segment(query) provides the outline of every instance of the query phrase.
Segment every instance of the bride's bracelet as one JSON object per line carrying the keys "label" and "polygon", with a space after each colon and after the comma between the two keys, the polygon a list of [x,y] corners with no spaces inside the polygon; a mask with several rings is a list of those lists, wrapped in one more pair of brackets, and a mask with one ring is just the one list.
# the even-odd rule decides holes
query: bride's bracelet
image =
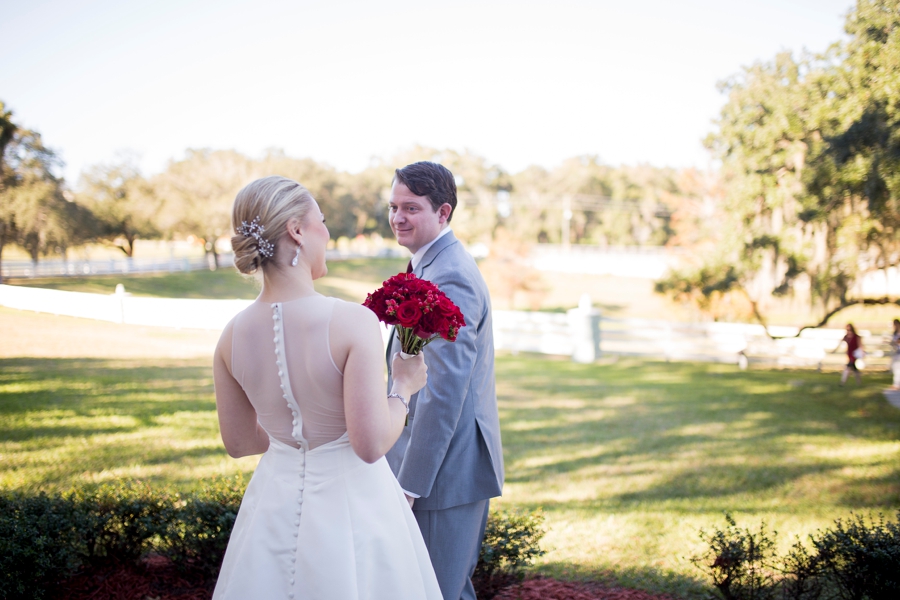
{"label": "bride's bracelet", "polygon": [[409,401],[399,394],[395,392],[392,392],[387,395],[387,398],[398,398],[404,406],[407,416],[409,413]]}

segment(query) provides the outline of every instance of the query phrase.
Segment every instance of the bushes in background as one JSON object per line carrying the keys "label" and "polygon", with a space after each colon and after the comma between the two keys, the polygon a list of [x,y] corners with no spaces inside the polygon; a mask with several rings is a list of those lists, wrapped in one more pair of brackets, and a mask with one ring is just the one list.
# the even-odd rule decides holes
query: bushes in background
{"label": "bushes in background", "polygon": [[[214,579],[218,572],[244,491],[245,481],[238,477],[213,480],[197,492],[184,494],[138,482],[108,485],[53,495],[43,494],[33,495],[0,491],[0,599],[36,599],[52,597],[52,587],[78,571],[110,560],[135,561],[152,552],[170,558],[179,569],[207,579]],[[542,531],[543,516],[539,513],[510,513],[494,511],[490,515],[477,572],[489,578],[494,573],[514,573],[543,553],[538,546]]]}
{"label": "bushes in background", "polygon": [[727,526],[710,534],[701,531],[701,536],[709,547],[704,553],[691,559],[693,563],[706,572],[719,595],[725,600],[895,600],[900,597],[900,511],[897,521],[887,521],[882,516],[867,519],[856,514],[846,521],[837,519],[831,529],[810,534],[808,547],[798,540],[785,556],[779,557],[774,550],[776,533],[767,533],[764,522],[756,532],[738,527],[734,519],[726,513]]}
{"label": "bushes in background", "polygon": [[245,485],[241,478],[215,480],[199,491],[191,494],[179,494],[167,489],[156,489],[140,482],[106,485],[93,489],[78,489],[59,495],[0,492],[0,598],[49,598],[52,587],[80,569],[111,560],[134,561],[153,551],[171,558],[179,568],[213,578],[218,570],[237,512]]}

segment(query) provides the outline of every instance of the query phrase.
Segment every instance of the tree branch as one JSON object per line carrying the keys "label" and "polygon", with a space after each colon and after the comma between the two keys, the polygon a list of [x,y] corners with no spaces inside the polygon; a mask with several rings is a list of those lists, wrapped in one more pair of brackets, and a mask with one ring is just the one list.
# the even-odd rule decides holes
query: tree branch
{"label": "tree branch", "polygon": [[821,321],[817,324],[807,325],[799,329],[798,333],[794,336],[788,337],[799,337],[803,330],[821,327],[828,323],[831,318],[839,312],[851,306],[862,304],[863,305],[882,305],[895,304],[900,306],[900,299],[891,299],[887,297],[881,298],[863,298],[844,301],[837,307],[825,314]]}

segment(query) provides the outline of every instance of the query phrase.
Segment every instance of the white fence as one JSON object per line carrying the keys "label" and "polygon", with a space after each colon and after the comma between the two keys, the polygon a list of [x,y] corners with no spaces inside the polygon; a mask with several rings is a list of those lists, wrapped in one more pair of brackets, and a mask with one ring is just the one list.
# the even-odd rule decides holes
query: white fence
{"label": "white fence", "polygon": [[[498,350],[570,356],[578,362],[591,362],[603,355],[636,356],[673,360],[720,362],[745,365],[751,362],[763,362],[785,366],[819,366],[838,344],[844,333],[842,329],[806,329],[798,336],[772,340],[760,325],[729,323],[677,323],[659,320],[602,318],[598,310],[585,304],[566,313],[552,313],[496,310],[493,314],[495,345]],[[221,330],[237,312],[251,304],[250,300],[183,299],[133,297],[120,286],[115,294],[103,295],[4,285],[0,285],[0,305],[10,308],[136,325],[191,329]],[[881,339],[865,331],[860,331],[870,358],[880,359],[884,354]],[[773,336],[796,336],[797,328],[770,327]]]}
{"label": "white fence", "polygon": [[[746,366],[751,363],[763,363],[781,366],[820,366],[837,346],[845,333],[840,329],[806,329],[798,337],[770,338],[762,326],[736,323],[680,323],[658,320],[601,318],[595,311],[590,314],[571,310],[567,314],[511,311],[494,311],[495,344],[497,348],[514,352],[529,352],[572,356],[582,362],[590,362],[603,355],[644,357],[675,361],[721,362]],[[798,328],[769,327],[772,336],[796,336]],[[869,339],[866,348],[881,342],[863,330],[864,340]],[[880,358],[884,352],[876,349],[872,354]]]}
{"label": "white fence", "polygon": [[128,294],[119,286],[116,294],[106,295],[43,289],[18,286],[0,285],[0,305],[10,308],[128,324],[177,328],[221,330],[235,314],[250,304],[249,300],[182,299],[134,297]]}
{"label": "white fence", "polygon": [[661,247],[641,247],[637,246],[619,247],[603,247],[583,245],[571,245],[567,247],[554,244],[537,244],[532,247],[531,258],[533,266],[538,270],[555,272],[630,277],[659,280],[677,260],[678,253],[674,250]]}
{"label": "white fence", "polygon": [[[57,259],[43,260],[36,263],[31,261],[3,261],[0,267],[3,278],[26,278],[124,274],[164,272],[181,272],[208,269],[211,258],[196,257],[119,258],[84,260],[65,260]],[[219,267],[231,266],[234,258],[229,254],[220,254],[219,259]]]}
{"label": "white fence", "polygon": [[[603,319],[602,346],[604,354],[657,357],[667,360],[735,363],[745,367],[752,362],[773,364],[780,366],[820,366],[838,345],[845,334],[842,329],[805,329],[798,335],[798,328],[771,326],[768,332],[761,325],[717,322],[699,323],[675,323],[658,320],[636,319]],[[866,347],[878,346],[880,341],[873,338],[869,331],[860,331]],[[881,349],[873,348],[873,356],[883,356]]]}

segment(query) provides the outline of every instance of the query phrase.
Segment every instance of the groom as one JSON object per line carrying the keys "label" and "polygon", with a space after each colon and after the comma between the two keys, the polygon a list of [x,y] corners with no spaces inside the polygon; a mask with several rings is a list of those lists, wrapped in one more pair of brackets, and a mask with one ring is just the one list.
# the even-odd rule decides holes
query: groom
{"label": "groom", "polygon": [[[390,225],[399,243],[413,253],[410,266],[414,274],[437,285],[461,310],[466,323],[453,343],[438,339],[423,350],[428,370],[428,384],[410,399],[409,423],[386,458],[410,502],[425,541],[445,600],[476,599],[471,579],[478,560],[488,514],[489,499],[501,494],[504,473],[495,385],[491,308],[488,290],[473,258],[465,250],[448,226],[458,201],[453,173],[441,165],[429,162],[418,162],[396,170],[389,201]],[[399,340],[393,335],[388,348],[388,356],[399,350]]]}

